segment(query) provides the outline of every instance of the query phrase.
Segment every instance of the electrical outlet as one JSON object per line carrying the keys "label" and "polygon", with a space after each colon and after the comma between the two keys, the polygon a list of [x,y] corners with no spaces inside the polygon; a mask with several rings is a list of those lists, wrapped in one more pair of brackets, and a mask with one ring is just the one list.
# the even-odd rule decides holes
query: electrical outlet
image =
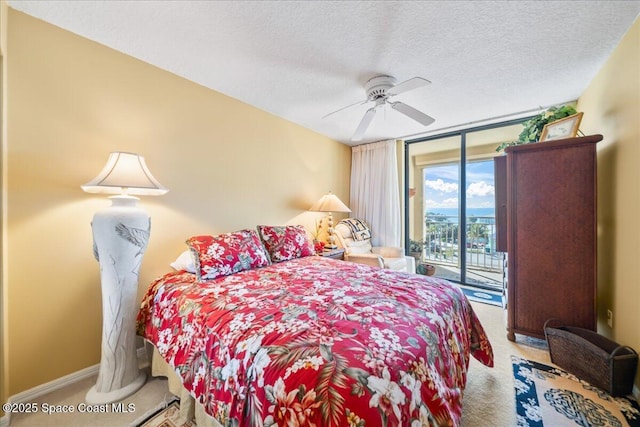
{"label": "electrical outlet", "polygon": [[611,310],[607,310],[607,323],[610,328],[613,328],[613,313]]}

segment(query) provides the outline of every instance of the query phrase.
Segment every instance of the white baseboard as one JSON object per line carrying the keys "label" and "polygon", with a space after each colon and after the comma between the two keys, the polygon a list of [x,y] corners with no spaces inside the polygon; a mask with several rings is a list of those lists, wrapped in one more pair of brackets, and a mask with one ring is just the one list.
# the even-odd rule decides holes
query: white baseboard
{"label": "white baseboard", "polygon": [[[98,364],[92,366],[35,387],[11,396],[8,398],[7,403],[12,404],[32,402],[42,396],[70,385],[77,382],[98,374],[100,365]],[[144,369],[149,363],[146,351],[144,347],[139,347],[137,350],[137,357],[139,361],[139,366]],[[0,419],[0,427],[9,427],[11,413],[6,413]]]}

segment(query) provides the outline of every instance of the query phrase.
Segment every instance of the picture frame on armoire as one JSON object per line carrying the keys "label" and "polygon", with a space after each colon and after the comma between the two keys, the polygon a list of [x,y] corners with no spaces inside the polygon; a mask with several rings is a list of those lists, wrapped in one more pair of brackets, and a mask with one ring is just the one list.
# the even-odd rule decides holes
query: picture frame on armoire
{"label": "picture frame on armoire", "polygon": [[541,133],[540,142],[575,137],[578,133],[579,127],[583,114],[584,113],[580,112],[564,118],[555,121],[545,125]]}

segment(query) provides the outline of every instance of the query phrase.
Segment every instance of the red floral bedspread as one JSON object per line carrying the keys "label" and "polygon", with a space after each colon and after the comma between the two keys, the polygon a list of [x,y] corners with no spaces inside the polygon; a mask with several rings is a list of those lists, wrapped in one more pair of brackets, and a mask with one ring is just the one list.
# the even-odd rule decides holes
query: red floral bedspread
{"label": "red floral bedspread", "polygon": [[168,273],[151,284],[138,315],[138,333],[150,341],[180,376],[186,389],[224,426],[309,426],[325,427],[418,426],[455,426],[460,424],[462,399],[470,353],[487,366],[494,366],[492,349],[482,327],[466,298],[458,288],[441,279],[395,272],[342,261],[313,256],[242,272],[203,283],[196,282],[194,275],[183,272]]}

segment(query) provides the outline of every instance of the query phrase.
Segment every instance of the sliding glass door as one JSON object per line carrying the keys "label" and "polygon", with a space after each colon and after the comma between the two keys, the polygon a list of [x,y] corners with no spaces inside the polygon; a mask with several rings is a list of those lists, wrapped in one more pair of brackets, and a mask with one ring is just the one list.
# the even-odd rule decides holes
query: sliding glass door
{"label": "sliding glass door", "polygon": [[494,157],[502,154],[495,151],[500,143],[517,139],[521,126],[519,121],[489,127],[473,129],[405,142],[405,180],[406,184],[405,221],[405,243],[419,263],[427,263],[435,266],[435,275],[459,283],[487,289],[502,289],[504,254],[496,251]]}
{"label": "sliding glass door", "polygon": [[461,271],[459,267],[459,203],[461,140],[458,135],[422,143],[409,144],[407,154],[411,162],[409,178],[409,223],[408,231],[413,254],[419,262],[427,262],[436,265],[436,275],[461,282]]}

